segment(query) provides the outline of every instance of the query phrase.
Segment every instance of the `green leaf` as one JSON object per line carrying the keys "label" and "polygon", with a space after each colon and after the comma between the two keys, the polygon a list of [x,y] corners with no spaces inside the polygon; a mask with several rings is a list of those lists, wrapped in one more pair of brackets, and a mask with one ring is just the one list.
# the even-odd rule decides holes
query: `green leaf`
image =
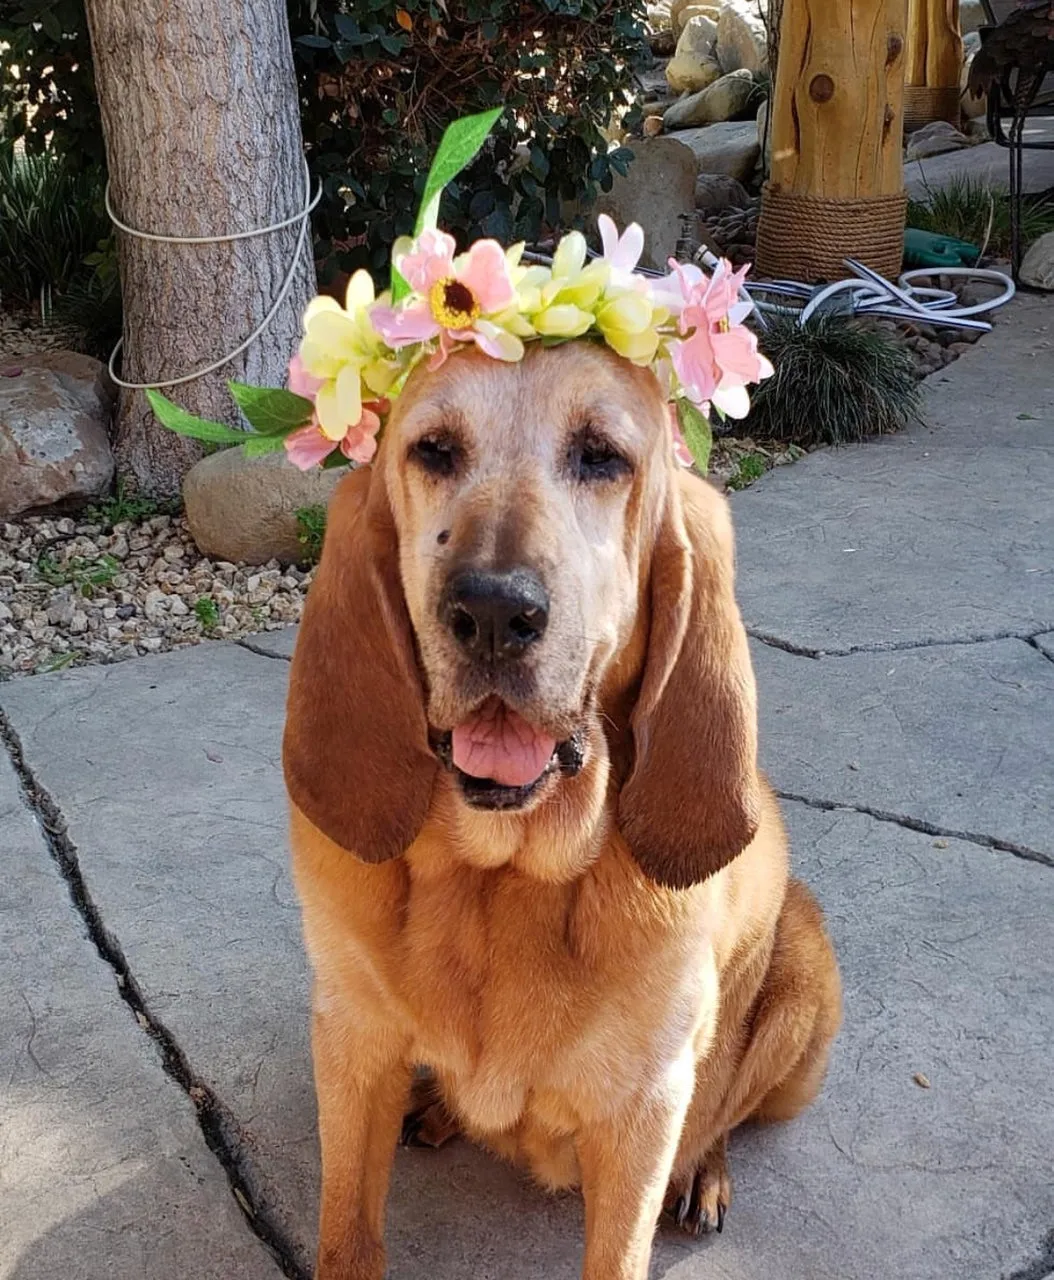
{"label": "green leaf", "polygon": [[712,433],[708,418],[687,398],[682,397],[677,400],[677,411],[679,424],[686,443],[700,473],[705,475],[708,470],[712,444]]}
{"label": "green leaf", "polygon": [[393,264],[391,270],[390,285],[393,305],[408,295],[411,291],[409,284]]}
{"label": "green leaf", "polygon": [[285,436],[275,434],[273,435],[249,435],[244,444],[244,452],[247,457],[255,457],[279,451],[284,448]]}
{"label": "green leaf", "polygon": [[176,433],[213,444],[239,445],[245,443],[247,437],[245,432],[233,429],[223,424],[202,419],[183,410],[156,391],[148,390],[146,396],[155,414],[163,426]]}
{"label": "green leaf", "polygon": [[414,231],[415,238],[425,230],[437,227],[440,198],[445,187],[459,175],[476,157],[504,109],[499,107],[491,110],[454,121],[445,131],[429,172]]}
{"label": "green leaf", "polygon": [[231,394],[246,418],[256,431],[265,436],[282,436],[307,423],[313,414],[313,402],[285,389],[277,388],[263,388],[232,381],[227,383]]}

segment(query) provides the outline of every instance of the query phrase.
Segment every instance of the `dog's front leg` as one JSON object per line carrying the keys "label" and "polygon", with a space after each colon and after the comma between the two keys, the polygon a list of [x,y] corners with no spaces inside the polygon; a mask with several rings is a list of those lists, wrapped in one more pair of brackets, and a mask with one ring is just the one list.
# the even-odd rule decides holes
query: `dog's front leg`
{"label": "dog's front leg", "polygon": [[687,1059],[670,1070],[659,1087],[636,1099],[608,1121],[580,1132],[577,1143],[585,1203],[586,1243],[583,1280],[646,1280],[653,1239],[694,1084],[693,1064]]}
{"label": "dog's front leg", "polygon": [[322,1161],[322,1186],[316,1280],[383,1280],[385,1267],[384,1220],[390,1173],[412,1076],[403,1039],[388,1028],[358,1024],[348,1006],[321,998],[316,992],[312,1037]]}

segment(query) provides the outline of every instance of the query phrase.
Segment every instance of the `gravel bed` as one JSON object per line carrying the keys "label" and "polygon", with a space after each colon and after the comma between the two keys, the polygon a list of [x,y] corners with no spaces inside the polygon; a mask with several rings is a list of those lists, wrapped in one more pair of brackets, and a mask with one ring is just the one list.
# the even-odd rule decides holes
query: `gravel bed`
{"label": "gravel bed", "polygon": [[75,664],[110,662],[197,644],[206,639],[232,639],[297,623],[313,570],[281,566],[276,560],[259,567],[209,560],[196,549],[184,518],[158,514],[141,522],[121,522],[110,528],[83,519],[34,517],[0,525],[0,679],[44,672]]}

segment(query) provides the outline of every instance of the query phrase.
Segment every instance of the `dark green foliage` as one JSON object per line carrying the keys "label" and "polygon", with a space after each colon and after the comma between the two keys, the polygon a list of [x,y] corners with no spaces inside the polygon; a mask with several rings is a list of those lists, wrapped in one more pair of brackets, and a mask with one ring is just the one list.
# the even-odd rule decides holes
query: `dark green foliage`
{"label": "dark green foliage", "polygon": [[736,472],[725,481],[728,488],[734,490],[740,490],[748,487],[761,477],[768,468],[768,462],[764,455],[757,453],[748,453],[739,459]]}
{"label": "dark green foliage", "polygon": [[[959,239],[983,248],[988,255],[1008,257],[1010,250],[1010,203],[1006,188],[987,184],[968,177],[959,177],[946,186],[928,191],[924,199],[908,201],[907,226]],[[1054,228],[1054,202],[1048,197],[1025,197],[1022,206],[1022,243],[1026,246]]]}
{"label": "dark green foliage", "polygon": [[5,0],[0,6],[0,46],[7,44],[0,67],[0,150],[9,150],[14,140],[23,139],[28,154],[39,154],[48,148],[64,153],[73,167],[97,168],[104,163],[104,148],[95,93],[90,44],[83,0]]}
{"label": "dark green foliage", "polygon": [[329,196],[317,219],[320,260],[346,272],[367,265],[383,283],[392,240],[410,232],[428,164],[445,126],[454,118],[502,105],[507,109],[483,155],[445,195],[440,222],[462,241],[482,233],[506,242],[537,237],[542,228],[564,222],[565,204],[591,200],[632,158],[626,149],[610,153],[600,130],[621,100],[629,69],[649,56],[643,40],[641,0],[375,0],[361,0],[319,9],[312,24],[307,0],[291,0],[302,94],[303,118],[314,166]]}
{"label": "dark green foliage", "polygon": [[137,523],[160,514],[174,515],[179,507],[178,501],[159,501],[133,491],[123,478],[119,478],[113,495],[85,509],[84,517],[88,522],[100,525],[109,533],[115,525],[126,522]]}
{"label": "dark green foliage", "polygon": [[107,554],[91,559],[75,556],[63,562],[46,552],[37,561],[37,573],[41,580],[52,586],[73,585],[85,598],[91,598],[97,588],[110,586],[121,567],[119,561]]}
{"label": "dark green foliage", "polygon": [[207,634],[216,631],[220,621],[220,613],[216,601],[210,597],[204,596],[196,600],[193,607],[193,611],[202,628]]}
{"label": "dark green foliage", "polygon": [[743,432],[757,439],[791,442],[804,446],[856,442],[872,435],[895,432],[917,419],[920,402],[916,370],[910,354],[892,335],[848,318],[815,315],[803,328],[794,317],[774,317],[760,336],[760,347],[775,365],[775,374],[752,391],[752,410],[743,425]]}
{"label": "dark green foliage", "polygon": [[304,562],[311,564],[317,564],[321,556],[326,526],[327,508],[322,505],[312,505],[297,509],[295,515],[298,533],[298,540],[304,549]]}
{"label": "dark green foliage", "polygon": [[42,290],[60,293],[76,281],[84,281],[90,276],[84,260],[110,231],[102,202],[102,180],[100,170],[79,168],[59,152],[19,155],[9,150],[0,150],[0,294],[5,299],[24,303],[38,300]]}

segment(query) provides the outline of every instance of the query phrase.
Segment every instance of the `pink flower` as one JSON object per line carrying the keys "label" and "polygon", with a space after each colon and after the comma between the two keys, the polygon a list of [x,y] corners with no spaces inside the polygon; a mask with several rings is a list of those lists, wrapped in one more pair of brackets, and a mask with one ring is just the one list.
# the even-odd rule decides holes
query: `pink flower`
{"label": "pink flower", "polygon": [[336,442],[325,435],[315,420],[285,437],[284,445],[290,461],[300,469],[306,471],[321,464],[337,448],[349,459],[360,464],[367,464],[372,460],[377,448],[377,436],[382,424],[382,416],[389,409],[389,401],[379,400],[365,404],[359,422],[350,427],[340,441]]}
{"label": "pink flower", "polygon": [[758,350],[756,337],[742,322],[751,309],[751,303],[737,301],[748,268],[733,273],[730,264],[723,260],[708,279],[698,268],[670,262],[681,286],[682,302],[678,329],[687,339],[670,343],[670,355],[679,380],[691,400],[702,408],[712,404],[730,417],[743,418],[749,410],[748,386],[774,373],[771,363]]}
{"label": "pink flower", "polygon": [[324,383],[325,379],[317,377],[306,371],[299,353],[293,356],[289,363],[288,382],[288,389],[295,394],[314,401],[318,391]]}
{"label": "pink flower", "polygon": [[409,252],[396,259],[396,265],[416,296],[408,302],[395,307],[379,304],[370,311],[373,327],[391,348],[398,348],[439,338],[439,349],[431,367],[441,365],[456,342],[474,342],[490,357],[506,361],[517,361],[523,356],[522,340],[489,319],[511,308],[517,299],[504,249],[494,240],[477,240],[466,254],[454,259],[455,240],[445,232],[430,230],[423,233]]}
{"label": "pink flower", "polygon": [[633,275],[644,249],[644,232],[638,223],[631,223],[620,236],[615,223],[607,214],[600,214],[597,221],[603,248],[603,260],[611,269],[611,283],[618,287],[647,290],[648,282],[642,277]]}

